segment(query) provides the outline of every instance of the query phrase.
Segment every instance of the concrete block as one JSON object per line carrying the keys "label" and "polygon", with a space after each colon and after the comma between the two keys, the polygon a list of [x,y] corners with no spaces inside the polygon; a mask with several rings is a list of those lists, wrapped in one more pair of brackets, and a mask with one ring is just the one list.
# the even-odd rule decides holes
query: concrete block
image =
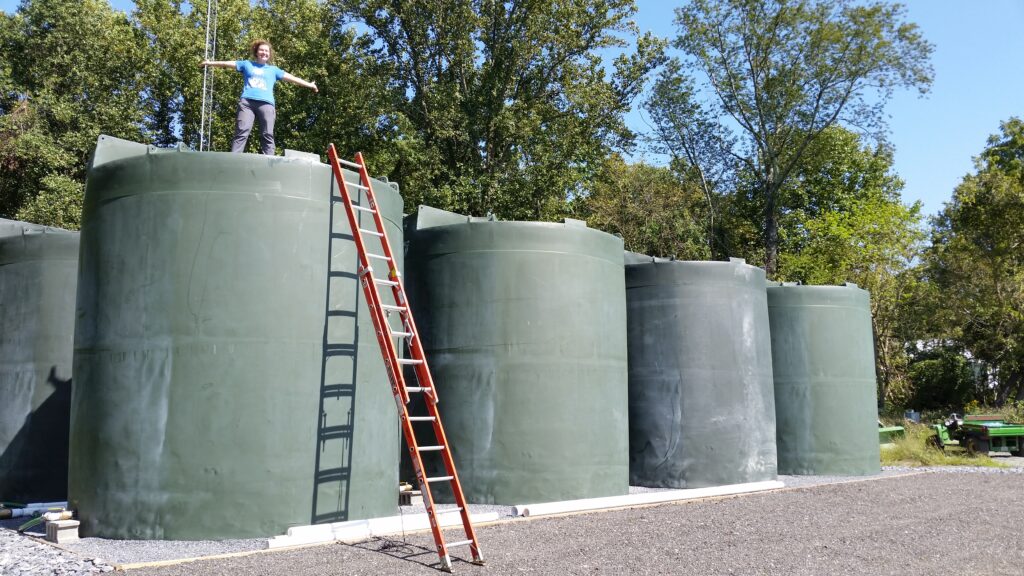
{"label": "concrete block", "polygon": [[79,528],[80,522],[76,520],[58,520],[56,521],[47,522],[46,527],[46,539],[51,542],[58,543],[67,543],[79,540]]}
{"label": "concrete block", "polygon": [[403,506],[412,505],[423,505],[423,499],[421,491],[404,491],[399,493],[399,505]]}

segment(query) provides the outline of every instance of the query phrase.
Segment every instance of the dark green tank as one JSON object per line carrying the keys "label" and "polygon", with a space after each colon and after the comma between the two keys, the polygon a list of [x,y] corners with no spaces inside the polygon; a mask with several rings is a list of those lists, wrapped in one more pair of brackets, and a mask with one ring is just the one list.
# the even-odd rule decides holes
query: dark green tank
{"label": "dark green tank", "polygon": [[566,223],[504,222],[461,216],[423,207],[407,221],[408,289],[440,399],[439,406],[466,496],[470,502],[507,504],[619,495],[628,493],[628,443],[624,283],[621,239],[572,220]]}
{"label": "dark green tank", "polygon": [[77,233],[9,220],[0,220],[0,500],[32,502],[65,500],[67,493],[68,437],[79,237]]}
{"label": "dark green tank", "polygon": [[771,328],[776,405],[779,472],[783,474],[825,474],[866,475],[880,472],[880,453],[877,429],[877,399],[872,328],[868,293],[853,284],[842,286],[804,286],[787,284],[769,286],[767,290]]}
{"label": "dark green tank", "polygon": [[777,477],[774,394],[772,384],[772,360],[764,271],[735,258],[728,262],[689,262],[636,257],[627,254],[626,278],[628,314],[630,439],[630,482],[635,485],[683,489],[772,480]]}
{"label": "dark green tank", "polygon": [[[75,351],[69,491],[72,506],[79,510],[82,536],[141,539],[218,539],[277,535],[294,525],[385,516],[395,514],[399,441],[396,413],[366,307],[355,279],[356,253],[340,206],[329,201],[333,184],[328,166],[302,158],[164,150],[101,137],[89,175],[84,208]],[[374,183],[393,243],[401,243],[401,197],[389,184]],[[335,238],[329,238],[333,206]]]}

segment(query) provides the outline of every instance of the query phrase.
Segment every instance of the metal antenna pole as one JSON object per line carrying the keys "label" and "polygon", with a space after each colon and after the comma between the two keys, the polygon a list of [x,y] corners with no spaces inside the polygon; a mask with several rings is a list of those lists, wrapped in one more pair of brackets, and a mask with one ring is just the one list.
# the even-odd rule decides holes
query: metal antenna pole
{"label": "metal antenna pole", "polygon": [[[199,151],[209,150],[212,137],[214,94],[214,83],[213,70],[209,67],[204,67]],[[207,5],[205,48],[204,60],[215,59],[216,49],[217,23],[217,0],[208,0]]]}

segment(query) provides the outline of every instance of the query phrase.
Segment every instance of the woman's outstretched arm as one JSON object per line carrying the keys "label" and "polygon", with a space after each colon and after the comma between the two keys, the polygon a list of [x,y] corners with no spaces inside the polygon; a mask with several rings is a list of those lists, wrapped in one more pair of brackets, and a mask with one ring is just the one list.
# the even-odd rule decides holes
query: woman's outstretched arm
{"label": "woman's outstretched arm", "polygon": [[286,81],[312,90],[316,93],[318,93],[318,88],[314,82],[309,82],[293,75],[289,73],[284,73],[282,79]]}
{"label": "woman's outstretched arm", "polygon": [[211,67],[224,68],[228,68],[232,69],[236,68],[236,61],[233,60],[229,61],[223,61],[203,60],[199,66],[205,67],[209,66]]}

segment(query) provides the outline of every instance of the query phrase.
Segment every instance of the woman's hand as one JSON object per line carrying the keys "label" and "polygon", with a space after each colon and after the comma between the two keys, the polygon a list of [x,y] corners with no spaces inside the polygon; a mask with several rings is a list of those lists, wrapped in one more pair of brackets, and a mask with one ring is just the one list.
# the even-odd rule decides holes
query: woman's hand
{"label": "woman's hand", "polygon": [[319,91],[317,86],[315,82],[311,82],[310,84],[310,88],[314,93],[318,93]]}

